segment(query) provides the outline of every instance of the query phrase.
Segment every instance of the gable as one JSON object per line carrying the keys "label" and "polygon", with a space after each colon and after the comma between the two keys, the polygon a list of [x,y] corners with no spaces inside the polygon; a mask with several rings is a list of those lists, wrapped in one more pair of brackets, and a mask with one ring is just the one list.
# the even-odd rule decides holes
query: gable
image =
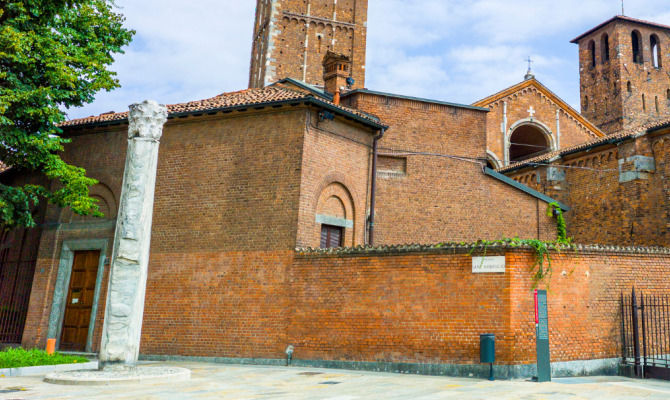
{"label": "gable", "polygon": [[480,107],[490,107],[503,100],[512,99],[516,97],[530,93],[539,93],[543,99],[552,103],[583,129],[587,134],[593,138],[603,137],[605,134],[593,124],[567,103],[534,78],[532,78],[492,95],[473,104],[473,106]]}

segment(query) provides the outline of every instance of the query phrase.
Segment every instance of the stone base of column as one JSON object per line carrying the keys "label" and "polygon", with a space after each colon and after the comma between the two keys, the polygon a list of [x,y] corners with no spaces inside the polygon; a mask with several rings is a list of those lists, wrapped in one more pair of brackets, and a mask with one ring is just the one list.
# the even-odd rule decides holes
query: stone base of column
{"label": "stone base of column", "polygon": [[134,384],[139,383],[173,382],[186,380],[190,379],[191,371],[187,369],[183,368],[167,366],[146,366],[126,367],[115,366],[97,370],[88,370],[61,372],[57,372],[46,375],[44,381],[48,383],[64,385],[86,385],[90,386],[103,385]]}

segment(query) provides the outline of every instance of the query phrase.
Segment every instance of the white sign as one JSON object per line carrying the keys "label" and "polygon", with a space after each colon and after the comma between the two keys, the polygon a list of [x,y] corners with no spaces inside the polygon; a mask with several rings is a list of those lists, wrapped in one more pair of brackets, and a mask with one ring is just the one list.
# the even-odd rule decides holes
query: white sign
{"label": "white sign", "polygon": [[506,263],[505,256],[496,256],[494,257],[472,257],[472,273],[505,273],[506,267]]}

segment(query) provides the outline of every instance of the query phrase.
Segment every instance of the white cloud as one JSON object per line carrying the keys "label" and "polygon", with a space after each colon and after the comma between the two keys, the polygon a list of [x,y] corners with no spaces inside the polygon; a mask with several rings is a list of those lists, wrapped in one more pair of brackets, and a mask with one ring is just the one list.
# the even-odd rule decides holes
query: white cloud
{"label": "white cloud", "polygon": [[[525,58],[530,56],[535,60],[534,71],[538,79],[571,104],[578,105],[579,83],[576,47],[569,40],[620,12],[618,0],[369,0],[367,79],[366,86],[373,89],[463,103],[470,103],[520,81],[526,72]],[[174,0],[117,0],[127,18],[127,25],[139,32],[125,55],[119,57],[112,69],[117,70],[123,87],[112,92],[100,94],[95,103],[79,110],[70,110],[70,117],[79,117],[113,110],[124,111],[129,103],[149,98],[168,103],[181,102],[210,96],[247,87],[255,4],[254,0],[193,0],[189,2]],[[642,2],[627,2],[627,15],[670,24],[667,0],[646,0]]]}

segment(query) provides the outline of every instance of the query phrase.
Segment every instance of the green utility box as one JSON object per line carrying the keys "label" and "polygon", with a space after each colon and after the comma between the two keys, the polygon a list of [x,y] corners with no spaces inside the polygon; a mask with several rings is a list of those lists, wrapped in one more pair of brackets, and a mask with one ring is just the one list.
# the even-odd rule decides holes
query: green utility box
{"label": "green utility box", "polygon": [[481,334],[480,337],[480,362],[490,364],[495,363],[495,334]]}
{"label": "green utility box", "polygon": [[487,363],[490,365],[490,369],[489,380],[494,381],[493,364],[495,361],[495,334],[481,334],[480,337],[480,363]]}

